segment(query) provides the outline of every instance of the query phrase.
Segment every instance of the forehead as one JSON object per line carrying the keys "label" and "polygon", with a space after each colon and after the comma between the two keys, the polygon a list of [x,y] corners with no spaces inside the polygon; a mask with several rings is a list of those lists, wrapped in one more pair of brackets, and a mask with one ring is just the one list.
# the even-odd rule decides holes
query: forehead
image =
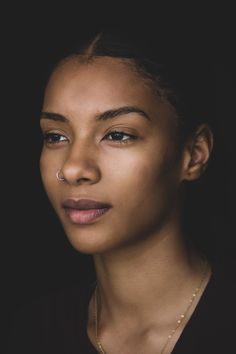
{"label": "forehead", "polygon": [[96,99],[97,104],[102,103],[102,109],[109,108],[104,106],[123,104],[125,100],[129,104],[137,102],[142,105],[142,103],[151,104],[157,97],[149,85],[132,67],[128,61],[116,58],[104,57],[98,57],[89,62],[85,62],[78,58],[71,58],[58,66],[52,74],[46,89],[44,103],[46,106],[50,105],[61,105],[77,103],[82,107],[83,103],[87,105]]}

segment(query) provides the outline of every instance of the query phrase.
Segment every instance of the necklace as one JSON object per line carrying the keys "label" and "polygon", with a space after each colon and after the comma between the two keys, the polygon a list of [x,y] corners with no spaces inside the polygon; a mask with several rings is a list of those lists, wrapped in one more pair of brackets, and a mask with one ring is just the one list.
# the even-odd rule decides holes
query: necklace
{"label": "necklace", "polygon": [[[205,261],[206,266],[204,270],[203,275],[199,284],[196,288],[190,299],[187,307],[176,322],[176,326],[172,329],[165,342],[165,343],[160,352],[160,354],[163,354],[167,346],[175,333],[185,318],[198,294],[202,286],[204,281],[206,278],[208,272],[207,262]],[[106,354],[106,353],[99,339],[98,334],[98,304],[97,306],[98,301],[97,288],[97,284],[95,288],[94,299],[94,316],[95,334],[95,338],[96,344],[100,354]]]}

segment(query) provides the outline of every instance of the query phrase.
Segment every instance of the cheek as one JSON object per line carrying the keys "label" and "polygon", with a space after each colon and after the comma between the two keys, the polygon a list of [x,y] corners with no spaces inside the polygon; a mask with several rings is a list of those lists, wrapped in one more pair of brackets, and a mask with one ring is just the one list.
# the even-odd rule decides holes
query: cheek
{"label": "cheek", "polygon": [[[154,213],[158,213],[158,210],[164,209],[176,200],[178,185],[178,163],[172,152],[170,152],[168,148],[159,152],[157,147],[155,155],[152,149],[130,156],[127,154],[125,159],[116,159],[116,164],[112,171],[113,175],[113,178],[108,178],[107,182],[111,187],[115,192],[116,197],[122,210],[126,210],[131,217],[137,217],[137,213]],[[117,187],[114,189],[114,185]]]}
{"label": "cheek", "polygon": [[[126,189],[136,190],[136,196],[145,190],[150,189],[154,186],[158,187],[162,183],[166,184],[175,175],[176,167],[176,163],[167,149],[160,151],[156,148],[155,150],[151,149],[143,149],[136,152],[130,151],[130,153],[126,151],[122,154],[117,154],[117,156],[109,161],[106,162],[106,166],[104,166],[104,176],[106,175],[107,182],[114,186],[115,182],[117,187],[122,187]],[[132,198],[133,195],[128,195]]]}

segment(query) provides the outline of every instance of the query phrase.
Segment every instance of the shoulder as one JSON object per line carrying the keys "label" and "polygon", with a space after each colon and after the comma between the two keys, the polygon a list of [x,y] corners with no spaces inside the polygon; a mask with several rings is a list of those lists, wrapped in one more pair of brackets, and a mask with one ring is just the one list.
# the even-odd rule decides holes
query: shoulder
{"label": "shoulder", "polygon": [[233,330],[235,320],[236,310],[236,270],[232,265],[219,260],[216,260],[212,265],[212,275],[208,285],[203,296],[201,300],[201,306],[198,307],[201,312],[202,318],[206,317],[205,318],[205,327],[208,323],[216,332],[223,334],[226,333],[226,328],[229,332]]}
{"label": "shoulder", "polygon": [[91,286],[85,285],[83,286],[76,286],[52,292],[51,293],[34,299],[29,303],[18,309],[11,317],[8,332],[8,351],[10,354],[17,353],[30,353],[64,353],[64,345],[68,346],[67,350],[70,352],[69,347],[76,347],[83,338],[86,324],[87,305],[91,291]]}
{"label": "shoulder", "polygon": [[[208,289],[209,297],[211,298],[213,307],[216,306],[219,308],[231,308],[231,314],[235,313],[236,309],[236,301],[235,303],[236,297],[236,266],[232,263],[224,263],[221,261],[215,261],[212,266],[212,278],[209,284]],[[227,315],[229,316],[229,312]]]}
{"label": "shoulder", "polygon": [[[184,340],[182,344],[186,346],[187,349],[192,348],[191,353],[216,353],[214,354],[231,352],[235,345],[234,340],[236,309],[236,285],[235,276],[236,270],[230,266],[218,261],[212,264],[212,273],[211,278],[187,327],[183,337]],[[188,352],[183,350],[182,350],[182,352]]]}

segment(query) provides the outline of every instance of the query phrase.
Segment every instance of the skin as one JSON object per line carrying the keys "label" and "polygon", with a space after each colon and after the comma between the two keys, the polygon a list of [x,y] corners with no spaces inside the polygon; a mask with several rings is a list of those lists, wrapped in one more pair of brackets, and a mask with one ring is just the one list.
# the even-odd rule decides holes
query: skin
{"label": "skin", "polygon": [[[183,180],[190,181],[199,178],[206,167],[213,145],[213,137],[210,127],[205,124],[200,126],[179,153],[177,135],[177,115],[173,106],[163,97],[155,95],[150,86],[122,60],[106,57],[99,57],[88,63],[76,58],[71,58],[60,65],[52,74],[46,89],[42,111],[60,114],[67,118],[67,122],[56,121],[43,117],[40,121],[42,132],[60,134],[57,143],[51,144],[45,140],[40,159],[40,167],[43,184],[50,200],[73,247],[80,252],[93,255],[96,269],[99,294],[99,337],[107,353],[152,353],[160,351],[180,315],[185,309],[194,290],[201,280],[205,265],[199,255],[193,250],[187,248],[184,242],[181,220],[183,189]],[[67,198],[86,198],[109,203],[113,206],[104,216],[92,224],[76,225],[69,221],[61,205]],[[144,118],[140,113],[128,113],[106,121],[96,121],[96,115],[122,106],[135,106],[143,110],[150,119]],[[92,299],[89,308],[88,336],[95,346]],[[165,353],[170,353],[196,305],[196,301],[184,323],[166,349]],[[209,269],[198,297],[200,297],[210,277]],[[127,143],[122,143],[110,133],[115,131],[125,132],[118,137]],[[60,169],[65,179],[63,183],[56,179],[56,172]],[[127,134],[135,135],[137,139],[131,139]]]}

